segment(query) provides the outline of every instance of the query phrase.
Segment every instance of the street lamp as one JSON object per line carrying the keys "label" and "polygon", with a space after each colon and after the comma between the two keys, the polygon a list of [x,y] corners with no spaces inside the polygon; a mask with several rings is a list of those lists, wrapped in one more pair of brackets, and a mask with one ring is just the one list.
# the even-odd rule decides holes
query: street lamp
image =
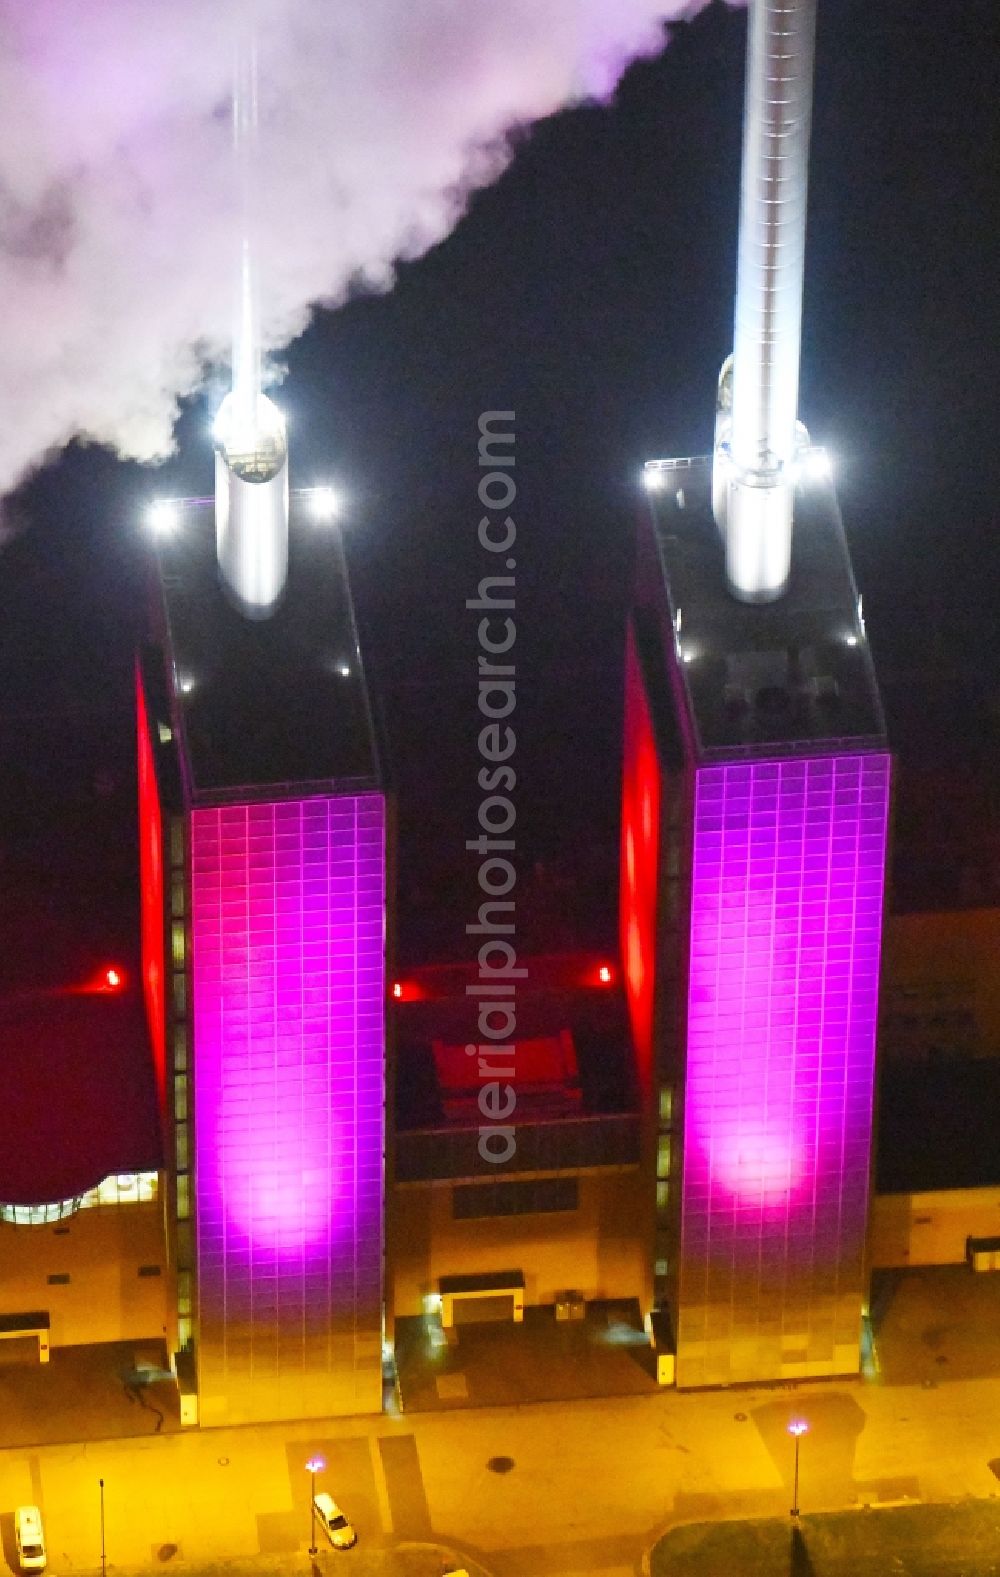
{"label": "street lamp", "polygon": [[799,1478],[799,1461],[801,1436],[808,1431],[808,1423],[802,1420],[795,1420],[788,1424],[788,1433],[794,1437],[793,1503],[790,1514],[794,1519],[799,1516],[798,1494]]}
{"label": "street lamp", "polygon": [[323,1470],[326,1464],[324,1459],[318,1456],[314,1456],[309,1459],[305,1465],[310,1477],[310,1542],[309,1553],[312,1558],[318,1554],[315,1529],[316,1525],[315,1490],[315,1482],[317,1473]]}
{"label": "street lamp", "polygon": [[104,1481],[102,1476],[99,1480],[100,1500],[100,1527],[101,1549],[101,1567],[102,1577],[106,1577],[105,1519],[104,1486]]}

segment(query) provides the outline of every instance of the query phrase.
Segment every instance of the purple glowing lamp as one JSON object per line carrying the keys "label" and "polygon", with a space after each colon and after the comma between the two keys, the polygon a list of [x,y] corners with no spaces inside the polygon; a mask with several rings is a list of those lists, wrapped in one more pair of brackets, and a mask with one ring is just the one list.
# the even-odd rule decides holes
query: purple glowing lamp
{"label": "purple glowing lamp", "polygon": [[315,1531],[315,1516],[316,1512],[315,1499],[315,1485],[316,1475],[325,1468],[325,1460],[319,1456],[313,1456],[305,1464],[306,1470],[310,1476],[310,1547],[309,1552],[310,1556],[316,1556],[318,1552]]}
{"label": "purple glowing lamp", "polygon": [[794,1420],[787,1425],[788,1433],[794,1437],[794,1447],[793,1502],[790,1514],[794,1519],[799,1516],[798,1496],[800,1439],[808,1430],[808,1423],[803,1420]]}

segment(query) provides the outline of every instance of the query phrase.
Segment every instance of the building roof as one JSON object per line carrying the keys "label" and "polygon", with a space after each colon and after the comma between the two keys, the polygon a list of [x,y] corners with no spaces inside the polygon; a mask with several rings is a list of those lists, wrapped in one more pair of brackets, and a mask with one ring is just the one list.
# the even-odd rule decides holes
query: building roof
{"label": "building roof", "polygon": [[[631,1041],[626,1007],[616,967],[607,959],[590,954],[572,953],[518,959],[527,976],[516,981],[513,1066],[519,1122],[548,1121],[630,1112],[636,1108]],[[475,1129],[479,1123],[476,1069],[464,1048],[481,1040],[476,1031],[480,998],[465,991],[479,979],[475,963],[420,967],[408,971],[395,983],[396,1119],[400,1131],[446,1127]]]}
{"label": "building roof", "polygon": [[790,579],[786,593],[771,605],[749,606],[735,599],[726,588],[723,545],[711,506],[711,459],[661,462],[652,496],[652,554],[647,554],[639,589],[640,601],[660,610],[661,642],[678,657],[677,674],[697,760],[842,749],[845,745],[884,746],[885,729],[875,676],[834,489],[827,477],[804,483],[796,493]]}
{"label": "building roof", "polygon": [[912,1192],[1000,1185],[1000,1144],[997,1137],[997,1115],[1000,1111],[1000,1057],[967,1058],[942,1056],[939,1060],[914,1062],[885,1058],[880,1069],[876,1135],[876,1186],[880,1193]]}
{"label": "building roof", "polygon": [[380,786],[380,770],[339,530],[311,518],[305,497],[291,494],[288,580],[280,603],[267,619],[250,619],[235,606],[221,584],[216,561],[213,501],[187,500],[176,505],[177,525],[158,539],[158,555],[171,670],[173,713],[183,732],[189,791],[194,799],[232,794],[236,790],[335,783],[350,792]]}
{"label": "building roof", "polygon": [[[34,938],[34,948],[20,950],[16,971],[8,964],[0,981],[0,1063],[3,1097],[0,1101],[0,1204],[52,1204],[82,1194],[111,1174],[159,1169],[162,1159],[152,1065],[138,972],[111,949],[103,952],[78,934],[69,900],[61,914],[51,904],[34,910],[26,901],[17,903],[19,921]],[[117,988],[107,986],[107,968],[117,967],[121,983]]]}

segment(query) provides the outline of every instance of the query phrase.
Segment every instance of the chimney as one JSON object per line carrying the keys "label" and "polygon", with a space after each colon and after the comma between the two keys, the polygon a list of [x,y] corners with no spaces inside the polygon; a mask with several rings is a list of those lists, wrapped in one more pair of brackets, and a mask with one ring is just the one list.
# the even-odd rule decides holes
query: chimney
{"label": "chimney", "polygon": [[806,436],[797,422],[797,407],[816,0],[750,0],[734,351],[720,378],[713,484],[714,512],[725,542],[727,577],[731,594],[746,602],[769,602],[781,596],[789,576],[796,450]]}
{"label": "chimney", "polygon": [[256,257],[255,205],[253,199],[254,170],[258,154],[258,98],[256,40],[251,16],[241,27],[237,48],[233,105],[233,138],[241,217],[233,353],[233,386],[219,410],[215,425],[215,510],[217,555],[220,572],[236,604],[248,618],[267,618],[279,601],[287,577],[289,496],[287,439],[282,415],[261,390],[260,318]]}

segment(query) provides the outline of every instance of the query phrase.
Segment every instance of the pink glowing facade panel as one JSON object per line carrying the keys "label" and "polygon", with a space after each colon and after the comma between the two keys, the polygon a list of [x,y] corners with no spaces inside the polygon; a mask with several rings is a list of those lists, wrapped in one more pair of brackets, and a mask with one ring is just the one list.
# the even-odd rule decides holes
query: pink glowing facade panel
{"label": "pink glowing facade panel", "polygon": [[385,816],[383,796],[372,793],[193,809],[190,822],[194,1053],[195,1199],[199,1320],[197,1342],[201,1419],[206,1425],[380,1410],[383,1229]]}
{"label": "pink glowing facade panel", "polygon": [[677,1384],[699,1386],[848,1373],[858,1369],[871,1146],[874,1064],[890,765],[887,754],[862,754],[703,766],[696,772],[683,1141],[682,1218],[677,1325]]}

